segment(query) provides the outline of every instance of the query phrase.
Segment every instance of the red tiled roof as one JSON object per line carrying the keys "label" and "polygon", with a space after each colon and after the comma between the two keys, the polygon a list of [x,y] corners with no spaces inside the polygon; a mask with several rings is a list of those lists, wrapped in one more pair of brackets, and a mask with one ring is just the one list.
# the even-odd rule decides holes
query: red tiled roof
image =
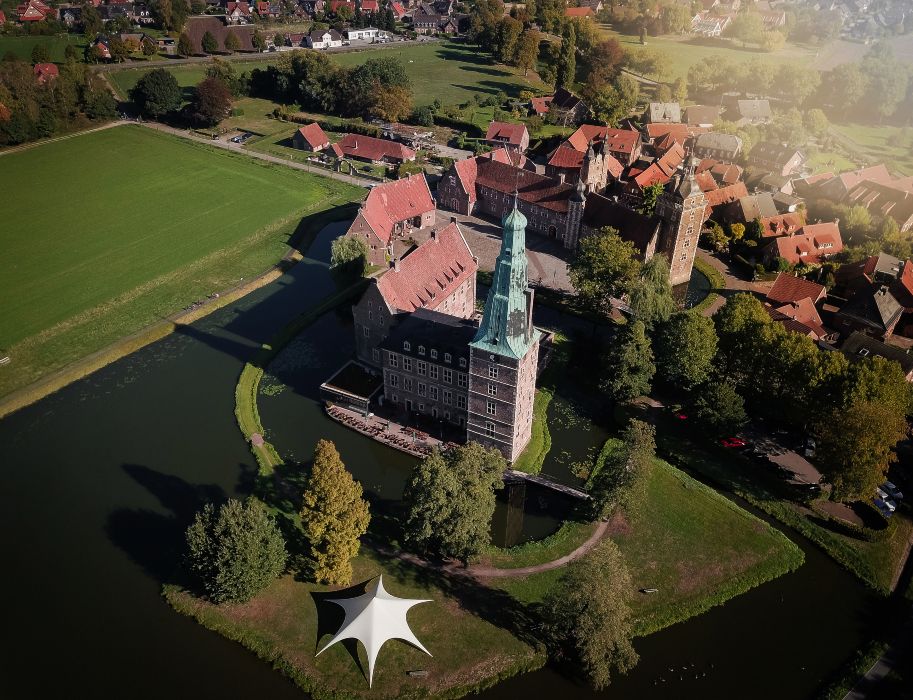
{"label": "red tiled roof", "polygon": [[771,245],[776,245],[779,256],[784,258],[792,264],[803,262],[810,264],[820,263],[826,258],[842,251],[844,247],[838,225],[832,222],[828,223],[808,225],[799,230],[795,235],[776,238]]}
{"label": "red tiled roof", "polygon": [[402,3],[398,2],[391,2],[390,6],[397,18],[401,18],[405,15],[406,11]]}
{"label": "red tiled roof", "polygon": [[362,0],[361,6],[362,12],[377,12],[379,8],[378,0]]}
{"label": "red tiled roof", "polygon": [[675,140],[684,143],[690,135],[689,128],[686,124],[676,123],[652,123],[647,125],[647,132],[650,139],[653,140],[671,134]]}
{"label": "red tiled roof", "polygon": [[913,264],[910,260],[906,260],[900,275],[891,288],[891,292],[895,298],[908,312],[913,311]]}
{"label": "red tiled roof", "polygon": [[331,14],[332,13],[336,13],[340,6],[345,6],[349,7],[352,11],[354,13],[356,9],[356,3],[352,0],[332,0],[329,4]]}
{"label": "red tiled roof", "polygon": [[736,164],[728,163],[724,163],[708,158],[702,159],[696,169],[697,175],[709,171],[716,180],[726,185],[734,184],[740,180],[743,172],[742,168]]}
{"label": "red tiled roof", "polygon": [[[517,188],[519,199],[557,212],[566,212],[568,207],[568,199],[574,188],[547,177],[486,158],[476,158],[476,170],[473,186],[477,184],[501,192],[512,193]],[[464,179],[464,187],[468,184]]]}
{"label": "red tiled roof", "polygon": [[454,170],[464,189],[468,196],[469,203],[476,202],[476,190],[475,186],[478,174],[478,162],[476,158],[468,158],[466,159],[454,162]]}
{"label": "red tiled roof", "polygon": [[543,96],[541,97],[533,97],[531,100],[531,105],[532,109],[536,114],[541,115],[545,114],[548,112],[550,104],[554,96]]}
{"label": "red tiled roof", "polygon": [[348,133],[336,144],[345,156],[368,159],[374,161],[380,161],[386,157],[391,159],[403,161],[415,159],[416,152],[399,143],[383,139]]}
{"label": "red tiled roof", "polygon": [[633,152],[640,139],[640,132],[628,129],[612,129],[602,126],[583,124],[563,143],[578,151],[585,152],[591,142],[605,141],[607,149],[611,152],[621,152],[629,154]]}
{"label": "red tiled roof", "polygon": [[813,304],[826,297],[826,290],[824,286],[787,273],[780,273],[767,295],[768,301],[781,304],[790,303],[797,303],[805,299],[810,299]]}
{"label": "red tiled roof", "polygon": [[706,192],[705,197],[707,201],[707,206],[712,208],[724,204],[730,203],[748,195],[747,188],[743,182],[737,182],[737,183]]}
{"label": "red tiled roof", "polygon": [[571,18],[593,17],[596,16],[591,7],[569,7],[565,9],[565,16]]}
{"label": "red tiled roof", "polygon": [[6,18],[5,14],[1,9],[0,12],[0,24],[2,24],[6,22]]}
{"label": "red tiled roof", "polygon": [[578,169],[581,167],[585,153],[585,151],[579,151],[562,143],[552,155],[547,164],[553,167],[562,168]]}
{"label": "red tiled roof", "polygon": [[707,192],[718,189],[718,185],[710,172],[705,171],[705,172],[696,174],[695,179],[703,192]]}
{"label": "red tiled roof", "polygon": [[[641,189],[658,183],[663,184],[667,183],[671,177],[671,173],[667,173],[662,167],[658,160],[643,170],[638,172],[634,176],[629,178],[629,182],[633,182],[637,187]],[[629,174],[636,172],[632,169]]]}
{"label": "red tiled roof", "polygon": [[485,139],[489,141],[504,141],[516,146],[521,146],[524,138],[527,132],[525,124],[518,124],[496,121],[492,121],[489,126]]}
{"label": "red tiled roof", "polygon": [[390,308],[410,312],[422,308],[433,310],[444,301],[465,281],[476,274],[477,264],[457,224],[450,223],[399,261],[398,269],[389,269],[378,278],[376,285]]}
{"label": "red tiled roof", "polygon": [[822,321],[810,299],[806,298],[797,303],[786,304],[776,308],[768,305],[764,307],[773,320],[781,323],[787,330],[811,337],[817,340],[825,337],[828,333],[825,329]]}
{"label": "red tiled roof", "polygon": [[360,213],[379,239],[386,244],[391,238],[395,224],[420,215],[428,211],[434,210],[435,206],[424,173],[419,173],[403,179],[384,183],[373,188],[369,193],[361,208]]}
{"label": "red tiled roof", "polygon": [[762,237],[774,237],[786,235],[790,235],[794,233],[804,226],[804,219],[802,213],[794,212],[771,217],[766,217],[761,219],[762,231],[761,230]]}
{"label": "red tiled roof", "polygon": [[491,159],[503,163],[520,167],[528,167],[528,160],[525,155],[510,151],[505,147],[498,147],[489,152],[481,154],[481,157]]}
{"label": "red tiled roof", "polygon": [[48,81],[59,76],[59,69],[54,63],[39,63],[34,66],[33,72],[38,83],[43,84]]}
{"label": "red tiled roof", "polygon": [[316,150],[329,144],[329,140],[322,128],[315,122],[299,128],[298,131],[302,136],[311,148],[311,150]]}
{"label": "red tiled roof", "polygon": [[892,178],[884,163],[876,165],[842,173],[837,176],[842,182],[846,190],[848,191],[858,184],[866,180],[883,184],[891,184]]}

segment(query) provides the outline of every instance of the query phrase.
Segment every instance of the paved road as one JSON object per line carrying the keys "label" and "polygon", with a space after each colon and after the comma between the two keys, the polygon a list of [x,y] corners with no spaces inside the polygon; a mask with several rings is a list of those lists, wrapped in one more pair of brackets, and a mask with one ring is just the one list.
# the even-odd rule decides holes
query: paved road
{"label": "paved road", "polygon": [[713,316],[725,303],[727,298],[738,292],[751,292],[766,295],[773,283],[768,282],[755,282],[746,278],[742,271],[733,265],[725,261],[719,256],[699,248],[696,255],[723,275],[726,287],[722,290],[712,290],[718,294],[718,298],[704,310],[704,316]]}

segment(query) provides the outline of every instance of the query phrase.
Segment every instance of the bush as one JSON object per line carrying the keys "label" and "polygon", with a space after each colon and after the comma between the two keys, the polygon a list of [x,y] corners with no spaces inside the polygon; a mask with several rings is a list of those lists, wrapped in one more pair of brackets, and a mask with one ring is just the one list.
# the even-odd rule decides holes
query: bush
{"label": "bush", "polygon": [[187,564],[190,571],[198,580],[206,594],[214,603],[247,601],[283,573],[288,558],[283,537],[265,507],[257,500],[240,501],[231,499],[217,510],[209,503],[197,514],[193,523],[185,532],[188,547]]}

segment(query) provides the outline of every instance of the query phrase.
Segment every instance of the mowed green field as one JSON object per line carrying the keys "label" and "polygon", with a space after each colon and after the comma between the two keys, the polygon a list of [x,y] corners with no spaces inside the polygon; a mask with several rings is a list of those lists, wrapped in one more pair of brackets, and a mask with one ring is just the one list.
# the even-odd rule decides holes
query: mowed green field
{"label": "mowed green field", "polygon": [[[331,54],[332,59],[343,66],[356,66],[372,58],[395,57],[402,60],[412,80],[415,102],[418,106],[430,104],[437,98],[445,105],[457,104],[469,101],[475,93],[495,94],[501,91],[513,96],[525,89],[537,89],[545,86],[534,74],[527,78],[515,69],[494,63],[472,46],[454,42],[428,42],[399,48],[397,43],[386,47],[353,52]],[[108,76],[124,98],[148,68],[111,71]],[[192,87],[204,78],[205,64],[169,67],[181,87]],[[274,63],[277,58],[234,62],[237,71],[248,71]]]}
{"label": "mowed green field", "polygon": [[0,347],[12,356],[12,363],[0,369],[0,396],[8,392],[240,280],[255,275],[278,261],[287,249],[287,241],[306,215],[361,197],[364,191],[343,183],[258,162],[131,124],[94,132],[0,156],[0,190],[3,194],[4,225],[0,237],[4,260],[0,284]]}
{"label": "mowed green field", "polygon": [[65,61],[65,49],[68,44],[75,46],[79,53],[80,59],[86,44],[85,38],[79,35],[59,36],[0,36],[0,57],[11,52],[23,60],[31,61],[32,50],[35,46],[40,44],[47,47],[52,62],[61,63]]}

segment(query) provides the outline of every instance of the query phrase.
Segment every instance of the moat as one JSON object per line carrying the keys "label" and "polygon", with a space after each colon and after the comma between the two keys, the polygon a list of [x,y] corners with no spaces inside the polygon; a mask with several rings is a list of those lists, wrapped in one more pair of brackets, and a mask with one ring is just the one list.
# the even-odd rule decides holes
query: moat
{"label": "moat", "polygon": [[[248,492],[256,465],[233,419],[234,386],[244,361],[292,317],[335,289],[326,266],[332,230],[321,235],[305,260],[277,282],[0,422],[0,477],[6,501],[0,520],[7,554],[2,587],[7,606],[1,695],[12,698],[70,695],[153,697],[304,697],[291,683],[249,652],[173,612],[161,598],[161,584],[175,573],[185,526],[202,502]],[[636,670],[596,695],[549,669],[508,680],[484,693],[482,697],[606,697],[804,698],[863,641],[877,601],[859,582],[820,552],[801,541],[807,562],[796,572],[766,584],[696,618],[634,642],[642,658]],[[351,349],[350,319],[346,312],[331,312],[307,329],[271,369],[275,384],[266,384],[259,406],[270,437],[285,456],[304,457],[320,436],[335,440],[347,465],[373,495],[396,500],[414,460],[328,420],[318,400],[316,387]],[[559,500],[527,490],[523,518],[500,503],[493,531],[501,544],[541,537],[555,529],[563,507]],[[570,459],[605,438],[570,426],[553,432],[554,445],[544,472],[571,483]],[[543,308],[544,324],[562,321]]]}

